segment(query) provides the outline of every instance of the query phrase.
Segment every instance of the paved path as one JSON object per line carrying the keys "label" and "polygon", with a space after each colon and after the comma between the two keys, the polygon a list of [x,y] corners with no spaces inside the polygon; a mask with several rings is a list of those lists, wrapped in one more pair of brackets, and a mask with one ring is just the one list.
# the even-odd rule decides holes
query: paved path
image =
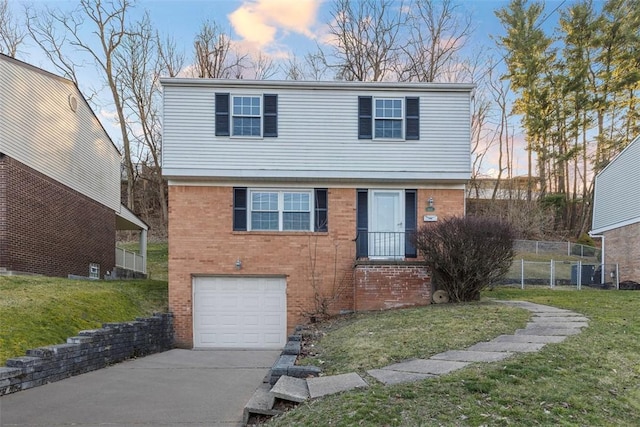
{"label": "paved path", "polygon": [[5,396],[0,399],[0,427],[19,426],[81,426],[85,427],[100,426],[118,427],[132,426],[238,426],[242,424],[244,404],[248,401],[279,355],[281,351],[234,351],[230,350],[200,351],[176,349],[134,360],[127,361],[103,369]]}
{"label": "paved path", "polygon": [[[387,385],[417,381],[451,372],[465,367],[471,363],[500,361],[517,353],[538,351],[549,343],[560,343],[569,336],[580,333],[581,329],[588,326],[588,318],[571,311],[528,302],[516,301],[498,301],[504,304],[529,310],[534,314],[524,329],[519,329],[512,335],[501,335],[490,341],[476,344],[466,349],[447,351],[433,356],[427,359],[414,359],[367,371],[373,378]],[[289,392],[298,402],[310,398],[318,397],[360,387],[368,387],[367,383],[355,373],[341,375],[304,379],[282,377],[269,392],[279,398],[286,399]],[[247,408],[248,412],[261,413],[259,408]]]}

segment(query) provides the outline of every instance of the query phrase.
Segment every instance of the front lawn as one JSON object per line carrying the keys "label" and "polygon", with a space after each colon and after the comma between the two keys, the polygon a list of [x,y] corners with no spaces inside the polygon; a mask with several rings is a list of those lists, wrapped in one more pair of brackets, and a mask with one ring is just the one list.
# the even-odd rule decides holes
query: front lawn
{"label": "front lawn", "polygon": [[[309,426],[326,425],[341,426],[356,425],[379,426],[477,425],[640,425],[640,311],[640,292],[629,291],[521,289],[498,289],[482,294],[486,298],[525,300],[573,310],[590,318],[589,328],[559,344],[549,344],[537,353],[520,354],[500,362],[474,365],[450,374],[414,383],[394,386],[383,386],[370,377],[365,378],[372,386],[367,389],[352,391],[305,403],[281,417],[274,418],[271,423],[278,426],[300,425]],[[469,305],[427,307],[421,316],[419,310],[394,311],[399,317],[388,321],[385,315],[376,312],[370,320],[365,316],[328,331],[318,345],[324,353],[318,355],[328,372],[358,371],[383,364],[398,357],[397,347],[424,347],[421,358],[446,349],[461,349],[468,345],[466,335],[482,336],[487,339],[505,332],[512,332],[522,325],[522,313],[514,312],[512,323],[500,314],[491,315],[492,322],[475,321],[471,324],[468,317]],[[387,338],[408,329],[414,329],[417,336],[406,344],[401,341],[395,343]],[[458,315],[460,323],[470,323],[460,329],[443,329],[443,325],[453,326]],[[495,310],[491,304],[481,302],[473,310]],[[367,339],[356,339],[360,331],[373,332]],[[361,321],[363,325],[372,319],[376,329],[357,326]],[[350,353],[358,361],[345,363],[345,353]],[[420,324],[434,321],[440,326],[431,329]],[[353,345],[373,348],[369,351],[346,348]],[[415,344],[419,341],[439,343],[434,346]],[[503,330],[510,323],[510,331]]]}

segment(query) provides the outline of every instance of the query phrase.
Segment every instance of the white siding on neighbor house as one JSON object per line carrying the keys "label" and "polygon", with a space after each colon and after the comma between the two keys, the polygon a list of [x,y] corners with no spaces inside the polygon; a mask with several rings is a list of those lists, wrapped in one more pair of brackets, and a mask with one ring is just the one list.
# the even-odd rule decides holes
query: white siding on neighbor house
{"label": "white siding on neighbor house", "polygon": [[596,233],[602,232],[634,223],[640,222],[640,136],[633,141],[596,176],[595,185],[592,230]]}
{"label": "white siding on neighbor house", "polygon": [[[317,87],[281,84],[232,87],[223,85],[181,84],[163,79],[164,89],[163,145],[163,173],[168,177],[244,177],[299,178],[412,179],[467,180],[470,175],[470,101],[472,87],[468,85],[457,89],[436,88],[432,85],[401,87],[384,84],[364,86],[341,84],[333,87],[325,83]],[[236,94],[278,94],[278,137],[272,138],[215,137],[215,96],[216,92]],[[374,140],[358,139],[358,96],[395,97],[420,96],[420,140]]]}
{"label": "white siding on neighbor house", "polygon": [[[120,210],[120,154],[73,83],[30,66],[4,57],[0,57],[0,152],[9,156],[51,178],[116,211]],[[77,108],[74,113],[70,107],[70,95],[77,99]]]}

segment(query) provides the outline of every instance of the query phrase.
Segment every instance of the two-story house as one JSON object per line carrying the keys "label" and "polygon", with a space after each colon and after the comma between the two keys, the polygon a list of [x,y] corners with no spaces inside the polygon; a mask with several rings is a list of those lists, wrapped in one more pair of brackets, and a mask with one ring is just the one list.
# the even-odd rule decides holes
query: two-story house
{"label": "two-story house", "polygon": [[288,333],[296,324],[320,314],[379,309],[430,303],[431,282],[410,239],[416,228],[448,216],[464,214],[465,184],[470,177],[470,103],[475,86],[467,84],[436,84],[228,80],[168,78],[160,80],[164,89],[163,172],[169,183],[169,304],[174,316],[177,345],[188,347],[282,347]]}
{"label": "two-story house", "polygon": [[120,154],[75,84],[71,81],[7,56],[0,54],[0,274],[28,273],[52,276],[76,276],[100,278],[117,268],[116,251],[116,230],[135,230],[139,232],[142,256],[137,272],[144,273],[144,259],[148,226],[120,203]]}

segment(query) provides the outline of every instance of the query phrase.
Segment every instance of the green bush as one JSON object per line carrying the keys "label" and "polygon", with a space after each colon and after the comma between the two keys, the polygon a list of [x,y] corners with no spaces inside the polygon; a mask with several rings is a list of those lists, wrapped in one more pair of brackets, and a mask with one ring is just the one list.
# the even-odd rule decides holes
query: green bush
{"label": "green bush", "polygon": [[481,290],[495,284],[507,274],[515,254],[513,247],[514,231],[510,224],[499,220],[487,217],[453,217],[434,224],[425,225],[418,230],[415,236],[415,244],[424,257],[427,265],[431,271],[434,282],[439,288],[447,291],[451,302],[458,302],[479,300]]}
{"label": "green bush", "polygon": [[582,233],[578,239],[575,245],[572,245],[572,249],[571,251],[572,255],[583,256],[588,257],[592,257],[596,255],[595,241],[586,233]]}

